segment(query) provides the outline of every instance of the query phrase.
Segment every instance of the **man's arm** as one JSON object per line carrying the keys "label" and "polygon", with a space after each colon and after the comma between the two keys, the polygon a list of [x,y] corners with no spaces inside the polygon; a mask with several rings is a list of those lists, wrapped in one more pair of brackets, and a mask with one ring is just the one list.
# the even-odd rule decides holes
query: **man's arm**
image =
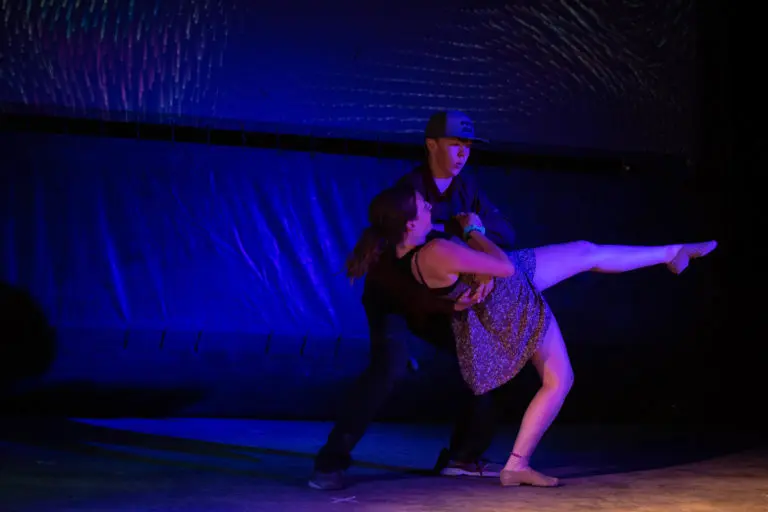
{"label": "man's arm", "polygon": [[513,249],[515,240],[515,233],[511,224],[508,220],[480,189],[475,185],[476,194],[472,206],[472,210],[479,215],[486,230],[486,237],[505,251],[510,251]]}

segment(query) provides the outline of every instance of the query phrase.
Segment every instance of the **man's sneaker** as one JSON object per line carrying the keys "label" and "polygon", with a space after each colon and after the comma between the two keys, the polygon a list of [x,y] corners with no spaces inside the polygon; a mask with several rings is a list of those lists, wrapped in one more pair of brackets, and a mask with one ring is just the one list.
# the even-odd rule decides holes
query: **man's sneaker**
{"label": "man's sneaker", "polygon": [[444,476],[462,476],[485,477],[499,478],[504,465],[483,460],[473,462],[466,462],[450,461],[439,473]]}
{"label": "man's sneaker", "polygon": [[318,490],[340,490],[344,488],[344,471],[338,471],[326,473],[314,471],[309,481],[309,487]]}
{"label": "man's sneaker", "polygon": [[439,455],[434,468],[435,473],[445,476],[465,476],[488,477],[499,477],[504,465],[495,463],[482,459],[478,461],[468,463],[464,463],[451,460],[451,456],[448,449],[443,448]]}

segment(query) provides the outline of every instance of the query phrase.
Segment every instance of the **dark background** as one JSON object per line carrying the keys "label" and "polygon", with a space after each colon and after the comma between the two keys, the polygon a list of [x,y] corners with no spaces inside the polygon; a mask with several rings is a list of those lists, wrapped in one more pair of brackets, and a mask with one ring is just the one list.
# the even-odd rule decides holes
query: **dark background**
{"label": "dark background", "polygon": [[60,108],[81,116],[112,112],[145,119],[187,117],[214,120],[220,125],[266,126],[284,132],[333,132],[384,137],[400,136],[418,141],[428,115],[437,108],[458,108],[470,114],[494,142],[530,146],[689,154],[695,149],[692,119],[695,109],[696,9],[692,0],[641,2],[473,2],[450,0],[438,2],[374,1],[363,4],[347,0],[321,5],[309,0],[274,2],[240,0],[160,2],[156,0],[86,1],[80,2],[11,3],[3,23],[0,99],[23,110]]}
{"label": "dark background", "polygon": [[[738,232],[756,230],[756,216],[739,212],[752,204],[743,185],[750,169],[752,147],[738,129],[750,112],[734,118],[728,13],[711,2],[616,2],[564,8],[562,3],[446,3],[422,6],[343,7],[316,12],[308,5],[183,2],[175,7],[139,1],[71,4],[57,8],[14,3],[3,21],[0,97],[4,103],[2,224],[2,357],[6,413],[83,415],[194,415],[329,419],[342,391],[367,364],[367,332],[357,286],[351,288],[341,273],[343,259],[363,227],[368,199],[417,163],[419,131],[435,108],[460,108],[497,144],[474,155],[469,169],[516,226],[521,247],[585,239],[600,243],[653,244],[716,238],[722,243],[715,254],[676,277],[660,267],[619,276],[581,275],[547,293],[570,348],[577,382],[561,416],[562,421],[623,422],[751,423],[760,411],[748,394],[761,391],[759,354],[751,348],[757,305],[744,291],[759,289],[754,239]],[[446,419],[462,386],[451,361],[416,341],[413,351],[420,363],[382,414],[381,419]],[[509,389],[510,419],[516,421],[535,388],[535,376],[526,371]]]}

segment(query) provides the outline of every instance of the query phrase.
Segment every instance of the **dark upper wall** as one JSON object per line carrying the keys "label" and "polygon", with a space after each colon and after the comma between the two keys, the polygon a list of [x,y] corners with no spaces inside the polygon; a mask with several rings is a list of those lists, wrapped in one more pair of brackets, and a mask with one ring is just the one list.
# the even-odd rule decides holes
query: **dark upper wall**
{"label": "dark upper wall", "polygon": [[250,2],[231,0],[216,2],[135,0],[112,2],[11,2],[1,21],[5,35],[0,42],[0,100],[16,108],[61,108],[83,114],[87,111],[110,111],[150,117],[165,114],[269,124],[290,132],[337,130],[368,136],[417,136],[430,112],[441,107],[464,109],[478,121],[480,131],[495,141],[531,146],[563,146],[651,152],[689,153],[692,143],[694,17],[692,1],[571,3],[563,2],[483,2],[481,7],[455,0],[427,6],[406,2],[336,2],[333,9],[308,0],[297,2]]}

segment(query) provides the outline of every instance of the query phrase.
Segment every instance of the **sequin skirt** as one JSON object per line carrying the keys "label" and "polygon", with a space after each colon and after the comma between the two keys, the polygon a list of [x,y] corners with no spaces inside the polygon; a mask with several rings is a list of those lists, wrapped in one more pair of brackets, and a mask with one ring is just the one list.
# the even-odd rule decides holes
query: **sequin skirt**
{"label": "sequin skirt", "polygon": [[[537,350],[542,342],[551,321],[552,313],[542,294],[532,286],[537,264],[533,248],[509,253],[516,268],[515,276],[507,278],[496,278],[493,290],[483,302],[455,315],[452,324],[462,376],[476,395],[484,394],[504,384],[516,376]],[[451,295],[457,297],[472,285],[472,276],[465,276]]]}

